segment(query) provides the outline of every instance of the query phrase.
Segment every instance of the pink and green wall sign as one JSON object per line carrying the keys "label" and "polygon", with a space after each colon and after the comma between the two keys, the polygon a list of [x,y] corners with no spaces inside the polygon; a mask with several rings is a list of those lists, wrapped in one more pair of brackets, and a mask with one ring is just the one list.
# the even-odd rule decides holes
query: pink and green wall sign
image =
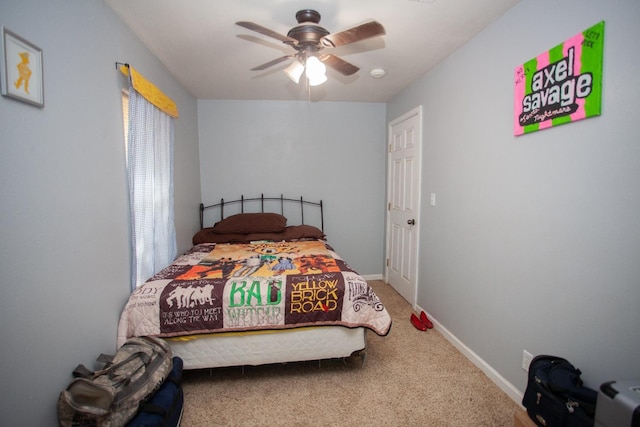
{"label": "pink and green wall sign", "polygon": [[604,20],[517,67],[515,73],[514,134],[519,135],[532,132],[598,115],[601,113],[603,53],[604,37]]}

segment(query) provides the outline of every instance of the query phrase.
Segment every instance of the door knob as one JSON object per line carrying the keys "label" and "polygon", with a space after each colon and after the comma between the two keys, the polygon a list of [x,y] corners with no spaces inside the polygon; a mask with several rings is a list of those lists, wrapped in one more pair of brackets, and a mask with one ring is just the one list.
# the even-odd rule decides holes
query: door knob
{"label": "door knob", "polygon": [[411,219],[407,221],[407,224],[410,225],[415,225],[415,219]]}

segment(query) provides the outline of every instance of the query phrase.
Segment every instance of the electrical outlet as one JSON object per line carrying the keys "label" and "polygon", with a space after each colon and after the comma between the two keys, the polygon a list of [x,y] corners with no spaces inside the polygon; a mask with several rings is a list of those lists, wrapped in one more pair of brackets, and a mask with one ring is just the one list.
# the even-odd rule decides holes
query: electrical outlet
{"label": "electrical outlet", "polygon": [[533,357],[532,354],[525,350],[523,350],[522,363],[522,369],[528,372],[529,366]]}

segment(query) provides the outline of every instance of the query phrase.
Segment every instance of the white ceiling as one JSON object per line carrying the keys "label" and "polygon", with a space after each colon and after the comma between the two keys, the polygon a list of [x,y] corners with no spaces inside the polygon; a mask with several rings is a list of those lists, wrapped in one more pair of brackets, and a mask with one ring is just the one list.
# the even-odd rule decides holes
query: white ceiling
{"label": "white ceiling", "polygon": [[[104,0],[115,10],[182,85],[195,97],[199,99],[304,100],[325,101],[386,102],[482,30],[520,0],[181,0]],[[297,85],[290,81],[282,71],[290,62],[285,62],[261,71],[249,71],[254,67],[296,51],[277,40],[235,25],[236,21],[250,21],[284,35],[296,24],[295,13],[302,9],[315,9],[321,14],[320,25],[332,33],[344,30],[370,20],[376,20],[386,28],[384,36],[326,50],[359,67],[359,73],[346,77],[329,68],[327,74],[329,80],[323,85],[309,88],[303,83]],[[370,78],[369,71],[374,68],[385,68],[386,76],[380,79]],[[136,58],[116,58],[134,65]]]}

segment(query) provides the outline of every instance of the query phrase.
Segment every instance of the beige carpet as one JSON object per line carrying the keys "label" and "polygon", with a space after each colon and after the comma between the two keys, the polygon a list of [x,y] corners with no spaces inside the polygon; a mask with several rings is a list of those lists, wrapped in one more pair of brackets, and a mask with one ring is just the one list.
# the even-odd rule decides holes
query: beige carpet
{"label": "beige carpet", "polygon": [[359,359],[300,363],[271,366],[185,371],[184,381],[185,405],[181,427],[210,426],[338,426],[346,425],[391,426],[513,426],[513,414],[518,406],[435,330],[419,331],[410,324],[411,306],[390,287],[380,280],[370,283],[391,314],[394,324],[388,336],[380,337],[371,332],[367,334],[368,348],[364,367]]}

